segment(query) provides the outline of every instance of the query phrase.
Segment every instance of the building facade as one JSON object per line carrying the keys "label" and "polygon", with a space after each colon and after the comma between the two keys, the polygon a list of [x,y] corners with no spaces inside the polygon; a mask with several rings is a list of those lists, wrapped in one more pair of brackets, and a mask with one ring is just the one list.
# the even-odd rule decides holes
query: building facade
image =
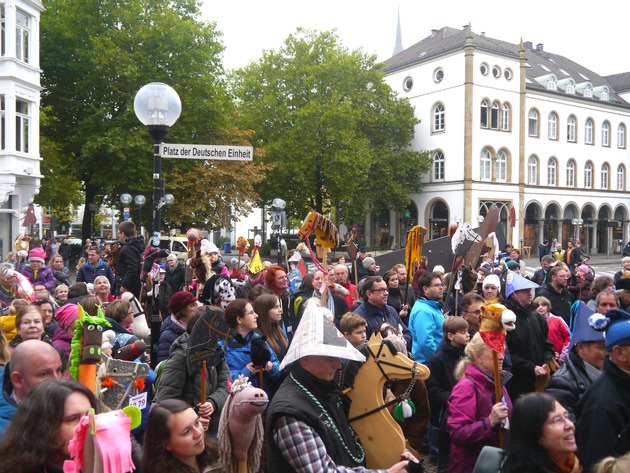
{"label": "building facade", "polygon": [[366,224],[374,237],[386,227],[402,245],[411,226],[418,224],[427,227],[429,240],[446,235],[451,224],[464,220],[475,226],[493,203],[500,207],[503,230],[514,245],[530,249],[533,255],[542,241],[556,239],[565,246],[569,238],[579,239],[590,254],[612,254],[629,239],[630,203],[628,188],[630,105],[624,98],[630,96],[630,73],[604,77],[562,56],[545,51],[542,44],[534,45],[530,42],[515,44],[473,33],[469,27],[458,29],[444,27],[385,62],[386,81],[400,96],[408,98],[420,120],[412,146],[418,150],[430,150],[433,160],[431,171],[425,176],[422,194],[410,195],[410,204],[405,212],[370,216]]}
{"label": "building facade", "polygon": [[39,133],[40,82],[39,51],[39,21],[43,6],[39,0],[2,0],[0,4],[0,12],[2,25],[0,43],[0,254],[3,261],[5,256],[13,247],[13,241],[23,231],[21,227],[27,208],[39,190],[41,176],[40,172]]}

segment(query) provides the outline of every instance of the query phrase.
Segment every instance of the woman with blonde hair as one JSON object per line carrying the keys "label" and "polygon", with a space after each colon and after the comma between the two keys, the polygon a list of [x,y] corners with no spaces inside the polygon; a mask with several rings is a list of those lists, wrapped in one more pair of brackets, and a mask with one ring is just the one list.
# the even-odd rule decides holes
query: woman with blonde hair
{"label": "woman with blonde hair", "polygon": [[[448,469],[449,473],[471,472],[482,449],[486,445],[499,447],[499,431],[505,428],[512,410],[512,404],[504,384],[508,381],[511,375],[505,371],[501,373],[502,399],[496,399],[493,375],[493,351],[486,346],[479,333],[476,333],[465,349],[465,356],[460,360],[455,369],[455,376],[460,381],[454,386],[448,401],[449,416],[447,422],[451,440]],[[498,354],[499,370],[502,366],[503,355]]]}
{"label": "woman with blonde hair", "polygon": [[595,473],[625,473],[630,472],[630,452],[624,455],[619,457],[606,457],[596,466]]}
{"label": "woman with blonde hair", "polygon": [[10,353],[8,349],[8,344],[6,339],[2,330],[0,330],[0,367],[2,367],[7,364],[10,360]]}

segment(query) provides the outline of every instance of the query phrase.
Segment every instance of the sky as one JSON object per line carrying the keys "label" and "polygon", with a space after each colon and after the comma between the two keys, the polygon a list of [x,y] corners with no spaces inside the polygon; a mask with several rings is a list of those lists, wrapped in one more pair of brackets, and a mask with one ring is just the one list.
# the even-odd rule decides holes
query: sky
{"label": "sky", "polygon": [[294,0],[203,0],[202,19],[216,22],[225,47],[223,65],[228,70],[243,67],[260,58],[263,50],[279,50],[285,39],[299,27],[321,31],[336,29],[343,46],[352,50],[361,48],[364,52],[376,54],[380,61],[390,58],[395,45],[398,10],[400,14],[403,48],[407,48],[428,36],[431,30],[446,26],[457,28],[470,24],[473,32],[517,44],[521,38],[534,44],[543,43],[545,51],[564,56],[601,75],[607,75],[630,71],[630,54],[626,53],[628,24],[627,17],[619,11],[620,2],[595,2],[583,0],[574,0],[570,2],[520,2],[485,0],[439,0],[430,2],[419,0],[320,0],[316,1]]}

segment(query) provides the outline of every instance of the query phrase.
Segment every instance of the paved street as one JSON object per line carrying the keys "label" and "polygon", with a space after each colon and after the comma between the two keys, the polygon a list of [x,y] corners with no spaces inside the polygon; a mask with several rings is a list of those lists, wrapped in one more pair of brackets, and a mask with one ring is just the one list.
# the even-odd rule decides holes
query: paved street
{"label": "paved street", "polygon": [[[593,268],[596,276],[604,275],[613,277],[615,273],[621,269],[621,260],[622,256],[618,254],[608,256],[604,255],[594,255],[588,260],[587,264]],[[533,275],[534,271],[540,267],[540,264],[537,257],[534,257],[530,259],[526,259],[526,274],[530,276]]]}

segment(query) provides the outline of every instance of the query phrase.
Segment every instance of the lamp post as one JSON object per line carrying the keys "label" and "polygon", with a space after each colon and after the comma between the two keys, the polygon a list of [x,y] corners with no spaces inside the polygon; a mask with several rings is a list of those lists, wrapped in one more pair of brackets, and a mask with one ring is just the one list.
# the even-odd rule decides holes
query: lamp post
{"label": "lamp post", "polygon": [[123,221],[128,221],[129,219],[129,206],[132,201],[132,197],[129,193],[124,193],[120,196],[120,200],[124,207],[123,208]]}
{"label": "lamp post", "polygon": [[144,195],[139,194],[134,197],[134,202],[138,208],[138,229],[139,229],[141,236],[142,234],[141,212],[143,206],[146,202],[146,199]]}
{"label": "lamp post", "polygon": [[[160,218],[160,210],[164,202],[163,198],[164,190],[164,182],[161,175],[161,156],[160,145],[171,127],[177,120],[181,113],[181,101],[176,91],[166,84],[158,82],[153,82],[143,86],[137,93],[134,99],[134,111],[139,121],[145,125],[153,140],[154,147],[153,166],[153,246],[159,247],[161,223]],[[153,311],[150,319],[151,331],[150,341],[151,345],[151,367],[155,368],[157,363],[158,343],[162,321],[157,304],[153,304]]]}
{"label": "lamp post", "polygon": [[277,263],[279,267],[281,263],[281,233],[283,225],[284,215],[283,217],[284,210],[286,207],[286,202],[279,198],[274,198],[272,202],[272,206],[275,212],[272,215],[272,229],[277,230]]}
{"label": "lamp post", "polygon": [[576,242],[576,245],[580,238],[580,227],[583,223],[583,219],[581,219],[573,218],[571,222],[574,227],[575,227],[574,234],[575,244]]}
{"label": "lamp post", "polygon": [[171,235],[171,207],[175,200],[175,199],[173,195],[169,193],[170,194],[165,194],[164,199],[165,204],[167,208],[168,233],[169,239]]}

